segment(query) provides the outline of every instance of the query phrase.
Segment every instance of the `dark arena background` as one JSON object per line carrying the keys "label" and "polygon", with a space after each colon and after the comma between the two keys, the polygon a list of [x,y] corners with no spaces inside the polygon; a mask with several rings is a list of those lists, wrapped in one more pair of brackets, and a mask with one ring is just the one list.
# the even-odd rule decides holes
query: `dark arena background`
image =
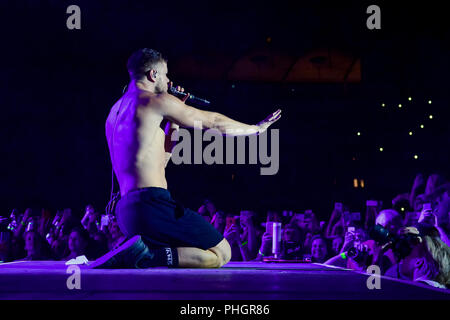
{"label": "dark arena background", "polygon": [[[345,243],[349,232],[362,227],[370,240],[371,211],[396,210],[405,227],[423,220],[424,203],[430,203],[437,222],[430,223],[440,232],[444,262],[435,260],[439,275],[428,279],[447,287],[450,282],[449,250],[445,235],[449,235],[450,128],[449,119],[450,30],[447,12],[442,2],[326,1],[259,2],[255,1],[66,1],[62,0],[22,1],[5,0],[0,3],[1,64],[0,81],[2,125],[1,186],[2,250],[13,242],[22,247],[23,256],[4,255],[0,267],[0,299],[47,299],[242,300],[292,300],[449,299],[448,290],[413,278],[381,276],[381,290],[366,288],[367,270],[325,263],[315,257],[314,247],[303,242],[321,237],[327,244],[330,259],[334,239],[338,237]],[[198,108],[221,113],[244,123],[255,124],[277,109],[282,109],[282,117],[270,128],[279,130],[279,167],[276,175],[260,175],[261,164],[167,164],[166,176],[171,196],[186,207],[204,213],[201,208],[208,198],[224,216],[239,216],[241,211],[252,211],[258,244],[254,255],[235,257],[221,269],[207,269],[81,270],[82,290],[67,290],[65,258],[30,258],[27,254],[27,240],[15,240],[10,225],[14,208],[18,218],[29,208],[53,221],[57,212],[70,208],[72,218],[80,222],[91,204],[103,231],[103,220],[111,189],[111,162],[105,135],[105,120],[129,80],[126,63],[130,55],[139,48],[154,48],[168,58],[169,78],[188,92],[211,101],[211,106]],[[264,231],[274,214],[282,221],[283,243],[289,218],[310,216],[311,210],[318,225],[318,230],[300,229],[302,256],[270,263],[262,252]],[[331,232],[336,203],[343,203],[345,212],[361,214],[354,225],[343,223],[343,232]],[[67,10],[72,4],[80,8],[79,27],[74,27],[73,12]],[[18,219],[17,225],[24,224],[23,237],[27,234],[30,222]],[[380,16],[374,11],[367,12],[371,4],[380,9]],[[423,195],[419,208],[415,203],[417,195]],[[238,250],[246,244],[242,234]],[[369,207],[367,200],[377,201],[375,206]],[[44,240],[48,232],[41,229]]]}

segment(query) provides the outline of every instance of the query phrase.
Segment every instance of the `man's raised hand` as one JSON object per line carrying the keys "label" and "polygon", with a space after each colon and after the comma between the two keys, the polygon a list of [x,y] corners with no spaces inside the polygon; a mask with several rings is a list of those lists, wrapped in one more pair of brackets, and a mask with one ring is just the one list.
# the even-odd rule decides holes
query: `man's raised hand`
{"label": "man's raised hand", "polygon": [[258,134],[260,134],[266,131],[270,126],[281,118],[281,109],[278,109],[278,110],[271,114],[262,121],[257,124],[258,130]]}

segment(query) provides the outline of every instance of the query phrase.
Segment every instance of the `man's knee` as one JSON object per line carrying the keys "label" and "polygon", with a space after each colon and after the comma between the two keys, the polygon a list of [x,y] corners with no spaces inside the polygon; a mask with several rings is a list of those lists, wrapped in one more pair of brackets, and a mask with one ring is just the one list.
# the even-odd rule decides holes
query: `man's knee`
{"label": "man's knee", "polygon": [[222,254],[222,266],[228,263],[231,259],[232,253],[231,248],[227,240],[224,237],[223,241],[224,241],[223,247],[224,246]]}
{"label": "man's knee", "polygon": [[215,253],[217,257],[217,261],[215,267],[221,267],[226,264],[231,260],[231,248],[227,240],[224,238],[218,245],[214,247],[209,249],[211,251]]}

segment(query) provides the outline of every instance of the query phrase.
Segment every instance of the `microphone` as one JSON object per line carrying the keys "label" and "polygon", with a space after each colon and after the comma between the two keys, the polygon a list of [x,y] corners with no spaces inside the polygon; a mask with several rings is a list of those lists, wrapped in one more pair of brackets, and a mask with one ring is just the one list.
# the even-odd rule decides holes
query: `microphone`
{"label": "microphone", "polygon": [[[195,96],[191,94],[190,94],[187,100],[187,101],[197,105],[204,106],[208,106],[210,105],[210,101]],[[180,98],[186,97],[187,93],[176,90],[172,85],[169,89],[169,93]]]}

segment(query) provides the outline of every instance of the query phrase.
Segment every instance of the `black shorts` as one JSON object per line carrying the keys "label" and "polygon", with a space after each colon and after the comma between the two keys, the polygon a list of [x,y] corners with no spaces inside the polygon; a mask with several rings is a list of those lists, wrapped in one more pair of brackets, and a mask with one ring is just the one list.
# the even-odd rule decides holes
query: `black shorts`
{"label": "black shorts", "polygon": [[156,187],[148,187],[130,191],[118,201],[115,212],[120,229],[125,236],[141,235],[145,243],[150,247],[193,247],[200,248],[205,250],[214,247],[225,237],[218,231],[198,213],[190,209],[185,208],[180,204],[172,199],[170,193],[167,189]]}

